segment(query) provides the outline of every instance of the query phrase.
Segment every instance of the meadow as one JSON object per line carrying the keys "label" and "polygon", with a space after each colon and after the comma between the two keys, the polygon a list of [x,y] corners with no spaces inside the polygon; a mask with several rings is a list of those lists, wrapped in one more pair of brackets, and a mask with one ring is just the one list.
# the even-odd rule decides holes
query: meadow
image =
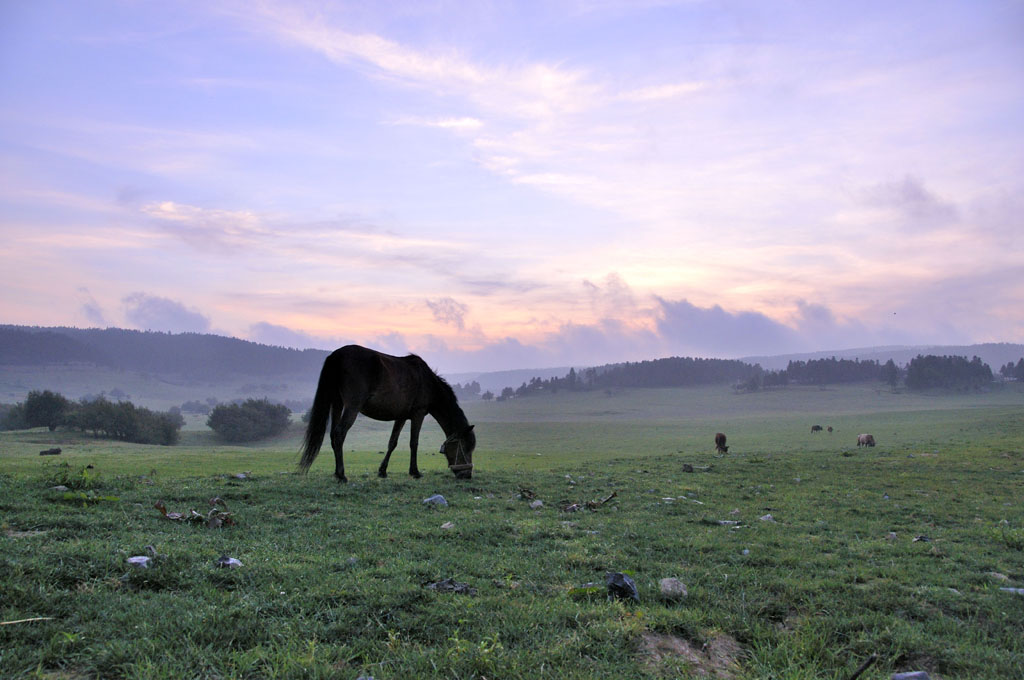
{"label": "meadow", "polygon": [[[455,481],[436,452],[442,436],[432,421],[421,435],[420,480],[408,478],[405,436],[385,480],[375,474],[391,426],[361,418],[348,437],[347,486],[334,483],[329,446],[306,476],[294,474],[301,429],[254,447],[225,446],[197,426],[187,430],[176,448],[129,445],[40,430],[0,433],[0,677],[7,678],[658,678],[847,678],[873,653],[878,659],[860,678],[887,678],[896,671],[925,670],[934,678],[1018,678],[1024,676],[1024,596],[1001,588],[1024,588],[1024,391],[1012,385],[983,394],[902,394],[870,386],[736,394],[726,387],[548,395],[499,403],[466,404],[479,437],[473,481]],[[219,528],[165,518],[153,505],[161,500],[171,512],[210,514],[214,498],[232,523]],[[639,601],[610,599],[604,584],[607,572],[627,572],[637,584]],[[664,595],[658,585],[666,577],[685,583],[686,595]],[[715,455],[714,432],[728,433],[730,453]],[[878,447],[855,447],[858,432],[874,433]],[[429,588],[449,578],[473,592]],[[150,555],[150,568],[132,567],[127,558]],[[422,504],[433,493],[447,498],[446,508]],[[221,556],[235,557],[242,567],[217,568]],[[832,425],[834,433],[810,433],[813,424]],[[53,445],[64,449],[59,457],[37,455]]]}

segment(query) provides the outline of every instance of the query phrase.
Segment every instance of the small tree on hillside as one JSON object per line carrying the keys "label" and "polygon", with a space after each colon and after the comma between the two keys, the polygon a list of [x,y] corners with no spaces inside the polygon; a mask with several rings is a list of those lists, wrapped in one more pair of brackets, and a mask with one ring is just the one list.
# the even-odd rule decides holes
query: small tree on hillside
{"label": "small tree on hillside", "polygon": [[219,405],[212,410],[206,424],[226,441],[239,443],[254,441],[274,436],[285,431],[290,423],[290,410],[284,405],[271,403],[265,398],[260,400],[250,399],[241,404]]}
{"label": "small tree on hillside", "polygon": [[0,404],[0,430],[15,430],[26,429],[28,426],[25,421],[24,414],[24,403],[16,404]]}
{"label": "small tree on hillside", "polygon": [[882,372],[885,382],[893,389],[895,389],[899,381],[900,373],[899,369],[895,364],[893,360],[889,359],[883,367]]}
{"label": "small tree on hillside", "polygon": [[69,400],[62,395],[48,390],[42,391],[33,391],[28,394],[24,404],[24,419],[28,427],[47,427],[51,432],[62,424],[71,404]]}

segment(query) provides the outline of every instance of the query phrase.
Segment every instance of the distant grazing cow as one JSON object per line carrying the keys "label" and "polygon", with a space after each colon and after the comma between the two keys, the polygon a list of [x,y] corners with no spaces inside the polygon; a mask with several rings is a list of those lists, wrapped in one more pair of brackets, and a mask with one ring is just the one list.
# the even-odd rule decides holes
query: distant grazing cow
{"label": "distant grazing cow", "polygon": [[866,446],[875,447],[875,440],[872,434],[859,434],[857,438],[857,446]]}
{"label": "distant grazing cow", "polygon": [[816,424],[811,427],[811,433],[820,432],[823,430],[822,426]]}
{"label": "distant grazing cow", "polygon": [[833,432],[833,428],[830,424],[827,428],[828,433],[832,434],[831,433]]}
{"label": "distant grazing cow", "polygon": [[716,449],[718,453],[727,453],[729,448],[726,444],[726,434],[718,432],[715,436],[715,441]]}
{"label": "distant grazing cow", "polygon": [[48,455],[58,455],[62,452],[61,448],[52,448],[50,449],[39,451],[39,455],[43,456]]}

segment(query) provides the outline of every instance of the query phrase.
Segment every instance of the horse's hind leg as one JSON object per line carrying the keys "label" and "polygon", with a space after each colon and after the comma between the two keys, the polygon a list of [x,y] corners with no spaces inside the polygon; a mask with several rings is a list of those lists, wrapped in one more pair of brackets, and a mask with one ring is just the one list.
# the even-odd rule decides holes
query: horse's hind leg
{"label": "horse's hind leg", "polygon": [[406,421],[401,419],[396,420],[392,431],[385,457],[379,467],[378,476],[382,478],[386,478],[389,461],[392,454],[398,443],[400,433]]}
{"label": "horse's hind leg", "polygon": [[343,456],[343,445],[347,432],[351,427],[359,413],[358,409],[346,407],[342,408],[337,406],[332,408],[331,446],[334,452],[336,465],[335,476],[339,482],[347,482],[344,469]]}

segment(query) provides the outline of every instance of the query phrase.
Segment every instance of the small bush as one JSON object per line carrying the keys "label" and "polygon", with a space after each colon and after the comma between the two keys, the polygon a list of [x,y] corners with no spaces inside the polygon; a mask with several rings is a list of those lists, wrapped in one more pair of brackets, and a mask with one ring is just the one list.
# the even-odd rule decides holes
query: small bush
{"label": "small bush", "polygon": [[65,462],[53,466],[46,478],[46,483],[51,486],[61,485],[69,489],[79,491],[92,490],[98,487],[100,483],[100,472],[91,466],[77,466],[73,468],[69,463]]}
{"label": "small bush", "polygon": [[67,415],[65,422],[68,427],[84,432],[90,432],[97,437],[101,436],[134,443],[166,445],[177,444],[184,421],[180,413],[162,413],[136,406],[130,402],[112,402],[102,397],[91,399],[84,399]]}
{"label": "small bush", "polygon": [[226,441],[237,443],[254,441],[274,436],[285,431],[290,423],[290,409],[280,404],[272,404],[266,399],[257,400],[250,399],[241,404],[218,405],[211,412],[206,424]]}
{"label": "small bush", "polygon": [[0,404],[0,430],[17,430],[26,429],[29,427],[25,419],[24,408],[23,402],[16,404]]}
{"label": "small bush", "polygon": [[47,390],[42,391],[30,391],[23,405],[24,419],[28,427],[47,427],[51,432],[64,423],[65,416],[71,407],[71,402],[61,394]]}

